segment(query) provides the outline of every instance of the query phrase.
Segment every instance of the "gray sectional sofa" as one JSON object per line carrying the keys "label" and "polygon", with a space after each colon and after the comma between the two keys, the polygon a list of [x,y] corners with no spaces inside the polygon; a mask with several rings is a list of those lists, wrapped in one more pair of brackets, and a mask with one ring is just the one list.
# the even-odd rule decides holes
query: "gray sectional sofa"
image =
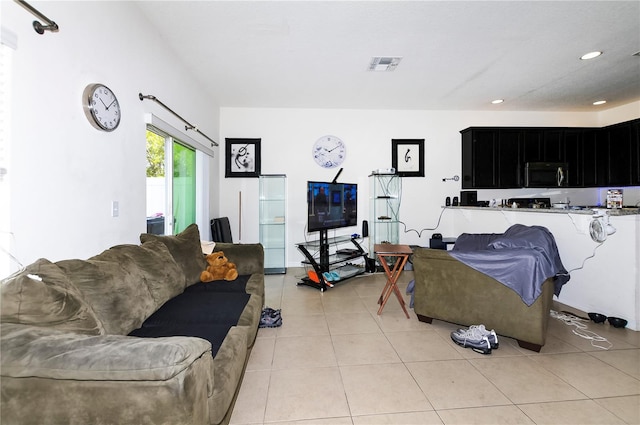
{"label": "gray sectional sofa", "polygon": [[240,275],[236,281],[199,282],[199,274],[205,267],[198,228],[194,224],[177,236],[141,235],[141,244],[115,246],[87,260],[74,259],[54,262],[42,258],[1,282],[0,353],[0,423],[6,424],[228,424],[257,331],[264,300],[263,250],[261,244],[216,244],[216,251],[223,250],[228,258],[236,264]]}

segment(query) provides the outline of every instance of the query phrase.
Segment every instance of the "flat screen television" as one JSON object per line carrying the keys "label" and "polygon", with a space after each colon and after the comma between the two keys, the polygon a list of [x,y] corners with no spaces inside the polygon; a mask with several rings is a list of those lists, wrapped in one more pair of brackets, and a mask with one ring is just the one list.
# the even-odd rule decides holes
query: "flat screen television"
{"label": "flat screen television", "polygon": [[357,184],[343,183],[336,183],[309,181],[307,185],[308,217],[308,232],[312,232],[353,226],[357,226]]}

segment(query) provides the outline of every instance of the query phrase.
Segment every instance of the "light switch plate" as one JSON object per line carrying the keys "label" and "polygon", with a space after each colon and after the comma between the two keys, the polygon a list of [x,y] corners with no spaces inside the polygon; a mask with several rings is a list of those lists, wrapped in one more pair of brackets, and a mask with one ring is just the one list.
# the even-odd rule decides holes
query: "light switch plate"
{"label": "light switch plate", "polygon": [[112,217],[118,217],[119,215],[119,202],[117,201],[112,201],[111,212]]}

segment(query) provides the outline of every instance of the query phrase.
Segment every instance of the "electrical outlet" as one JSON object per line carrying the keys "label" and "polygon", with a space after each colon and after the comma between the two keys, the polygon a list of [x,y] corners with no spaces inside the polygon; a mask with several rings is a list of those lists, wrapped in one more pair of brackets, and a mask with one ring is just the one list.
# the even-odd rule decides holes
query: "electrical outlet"
{"label": "electrical outlet", "polygon": [[119,202],[117,201],[112,201],[111,212],[112,217],[118,217],[119,215]]}

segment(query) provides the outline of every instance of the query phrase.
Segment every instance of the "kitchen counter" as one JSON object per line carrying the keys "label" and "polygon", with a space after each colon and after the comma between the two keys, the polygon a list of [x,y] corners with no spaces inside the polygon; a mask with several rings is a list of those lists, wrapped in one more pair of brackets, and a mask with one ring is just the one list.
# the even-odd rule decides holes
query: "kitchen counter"
{"label": "kitchen counter", "polygon": [[[458,209],[462,210],[491,211],[514,212],[552,213],[555,214],[568,214],[593,215],[593,210],[595,207],[591,208],[583,207],[572,207],[568,209],[552,208],[523,208],[501,207],[485,207],[463,206],[446,206],[445,208]],[[640,208],[607,209],[603,207],[598,209],[606,210],[610,216],[640,215]]]}

